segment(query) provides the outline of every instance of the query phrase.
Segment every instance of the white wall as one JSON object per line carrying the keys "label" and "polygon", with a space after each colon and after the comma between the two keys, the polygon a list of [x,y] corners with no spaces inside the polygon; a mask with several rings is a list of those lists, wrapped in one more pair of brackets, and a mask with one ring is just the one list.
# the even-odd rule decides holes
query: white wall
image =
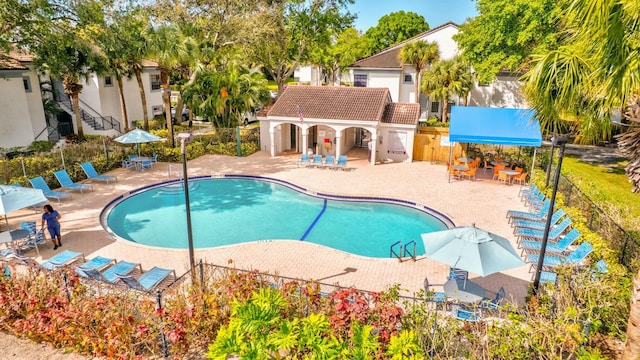
{"label": "white wall", "polygon": [[[415,127],[389,124],[381,124],[378,131],[377,158],[379,161],[386,162],[390,161],[397,162],[412,162]],[[393,138],[396,138],[401,137],[404,141],[404,153],[401,153],[392,147]],[[392,136],[391,132],[396,134]]]}
{"label": "white wall", "polygon": [[440,59],[446,60],[455,57],[459,53],[457,43],[453,40],[453,36],[459,32],[457,28],[453,26],[449,25],[433,33],[429,34],[421,39],[428,42],[435,42],[438,44],[440,52]]}
{"label": "white wall", "polygon": [[25,91],[22,78],[22,71],[0,71],[0,148],[9,148],[23,146],[28,146],[34,139],[34,131],[30,117],[29,104]]}
{"label": "white wall", "polygon": [[521,90],[522,83],[518,82],[516,77],[512,76],[498,76],[492,83],[486,86],[475,86],[470,95],[469,106],[512,108],[530,108]]}
{"label": "white wall", "polygon": [[[140,96],[139,88],[135,76],[130,79],[125,79],[123,85],[129,121],[143,120],[142,102]],[[154,69],[144,69],[141,75],[146,97],[147,107],[147,112],[149,119],[153,119],[153,106],[162,106],[162,90],[157,90],[151,91],[151,83],[150,74],[159,74],[159,72]]]}
{"label": "white wall", "polygon": [[[90,107],[99,113],[103,114],[102,113],[99,84],[97,75],[91,74],[88,79],[82,80],[81,84],[83,87],[81,92],[79,95],[79,99],[86,103]],[[84,107],[82,103],[80,103],[80,107]]]}
{"label": "white wall", "polygon": [[25,94],[27,99],[29,115],[33,132],[33,137],[40,135],[36,140],[48,140],[48,131],[41,132],[46,128],[46,119],[43,106],[40,85],[40,80],[37,72],[32,69],[32,66],[27,66],[31,69],[22,75],[29,77],[31,88],[31,92],[26,92]]}
{"label": "white wall", "polygon": [[399,102],[400,91],[399,90],[399,84],[400,70],[354,70],[352,75],[361,74],[367,74],[368,77],[367,82],[367,87],[374,88],[388,88],[393,102]]}

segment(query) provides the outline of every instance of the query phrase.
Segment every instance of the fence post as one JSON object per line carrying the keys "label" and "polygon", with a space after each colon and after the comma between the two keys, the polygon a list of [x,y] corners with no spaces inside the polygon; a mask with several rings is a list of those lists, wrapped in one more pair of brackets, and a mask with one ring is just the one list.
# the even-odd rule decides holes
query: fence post
{"label": "fence post", "polygon": [[242,156],[241,147],[241,143],[240,128],[238,125],[236,128],[236,136],[237,152],[237,156],[240,157]]}
{"label": "fence post", "polygon": [[157,302],[156,311],[159,315],[160,319],[160,330],[162,346],[163,356],[165,358],[169,357],[168,356],[168,350],[167,346],[166,337],[164,333],[163,324],[162,303],[162,297],[161,292],[159,289],[157,292]]}
{"label": "fence post", "polygon": [[24,158],[25,157],[21,157],[21,163],[22,167],[23,175],[26,179],[26,176],[27,178],[25,165]]}
{"label": "fence post", "polygon": [[200,274],[199,275],[201,292],[204,293],[204,276],[203,263],[202,259],[200,259],[199,264],[199,270]]}
{"label": "fence post", "polygon": [[63,282],[68,301],[70,304],[71,300],[71,295],[69,291],[67,277],[66,273],[64,274],[63,275]]}

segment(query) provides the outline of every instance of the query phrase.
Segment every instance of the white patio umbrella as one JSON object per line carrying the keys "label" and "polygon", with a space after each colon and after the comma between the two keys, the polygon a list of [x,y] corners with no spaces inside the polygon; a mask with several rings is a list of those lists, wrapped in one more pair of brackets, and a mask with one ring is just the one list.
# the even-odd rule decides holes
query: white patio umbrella
{"label": "white patio umbrella", "polygon": [[17,186],[0,185],[0,215],[5,216],[5,220],[8,225],[8,221],[6,214],[26,207],[33,206],[48,202],[47,198],[43,194],[42,190]]}
{"label": "white patio umbrella", "polygon": [[120,136],[113,140],[124,144],[135,144],[138,148],[138,155],[140,155],[140,151],[139,144],[156,141],[163,139],[161,137],[150,133],[140,129],[136,129],[132,130],[127,133]]}
{"label": "white patio umbrella", "polygon": [[524,265],[523,261],[511,244],[508,239],[478,228],[472,226],[455,228],[431,233],[421,234],[427,257],[436,261],[483,276]]}

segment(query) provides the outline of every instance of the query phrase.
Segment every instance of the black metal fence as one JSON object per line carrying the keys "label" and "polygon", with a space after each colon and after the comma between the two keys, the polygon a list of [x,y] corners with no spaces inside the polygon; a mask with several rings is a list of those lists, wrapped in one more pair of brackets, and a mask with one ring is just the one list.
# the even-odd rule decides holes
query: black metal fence
{"label": "black metal fence", "polygon": [[[579,189],[572,181],[563,175],[561,175],[558,186],[558,192],[564,195],[566,206],[580,209],[586,220],[588,228],[599,235],[608,242],[611,249],[617,252],[619,262],[633,272],[637,271],[639,267],[640,253],[640,233],[634,233],[626,230],[619,224],[600,206]],[[555,167],[551,172],[555,172]]]}

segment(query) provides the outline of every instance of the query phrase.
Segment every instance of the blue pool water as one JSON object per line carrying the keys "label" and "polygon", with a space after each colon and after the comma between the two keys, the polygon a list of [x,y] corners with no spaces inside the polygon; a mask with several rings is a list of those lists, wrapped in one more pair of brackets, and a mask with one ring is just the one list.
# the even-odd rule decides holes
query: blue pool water
{"label": "blue pool water", "polygon": [[[328,200],[302,193],[285,186],[267,181],[248,179],[221,178],[191,181],[190,192],[191,213],[194,248],[204,248],[270,239],[290,239],[315,243],[362,256],[385,258],[389,257],[389,247],[398,240],[406,243],[414,239],[417,244],[417,255],[424,254],[424,248],[419,234],[446,229],[445,223],[432,215],[414,208],[393,204],[363,201]],[[176,184],[151,188],[132,195],[115,204],[106,215],[108,229],[120,237],[140,244],[170,248],[187,248],[186,214],[183,189]]]}

